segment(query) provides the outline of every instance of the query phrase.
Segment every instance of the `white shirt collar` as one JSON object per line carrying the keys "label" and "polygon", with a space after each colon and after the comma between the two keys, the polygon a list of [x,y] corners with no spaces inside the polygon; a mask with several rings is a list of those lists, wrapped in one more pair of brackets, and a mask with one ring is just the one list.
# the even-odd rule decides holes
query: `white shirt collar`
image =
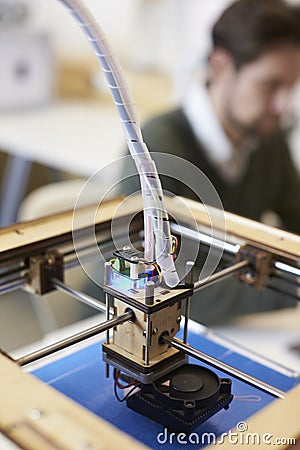
{"label": "white shirt collar", "polygon": [[246,169],[250,152],[243,149],[235,150],[225,133],[214,111],[206,86],[199,79],[191,82],[182,102],[182,106],[185,114],[195,135],[205,152],[208,159],[218,170],[221,176],[227,181],[234,182],[242,177]]}

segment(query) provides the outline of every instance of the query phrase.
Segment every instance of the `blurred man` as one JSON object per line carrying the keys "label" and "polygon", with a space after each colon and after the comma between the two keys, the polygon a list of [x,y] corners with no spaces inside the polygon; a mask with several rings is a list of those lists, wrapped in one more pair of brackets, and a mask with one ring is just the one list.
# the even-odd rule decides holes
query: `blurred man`
{"label": "blurred man", "polygon": [[[283,117],[288,113],[290,95],[300,73],[300,38],[299,15],[290,4],[282,0],[238,0],[229,6],[214,25],[212,32],[212,48],[207,65],[208,76],[205,82],[195,81],[189,86],[181,107],[151,120],[143,129],[144,139],[150,151],[169,153],[184,158],[200,168],[212,182],[220,196],[225,210],[259,221],[265,212],[271,210],[277,213],[283,226],[293,232],[300,233],[300,185],[299,176],[292,162],[284,133],[280,126]],[[230,280],[201,293],[199,300],[192,302],[192,317],[206,323],[220,320],[236,314],[259,311],[293,305],[292,301],[267,291],[253,296],[253,289]],[[163,181],[163,188],[177,194],[192,197],[190,189],[171,179]]]}

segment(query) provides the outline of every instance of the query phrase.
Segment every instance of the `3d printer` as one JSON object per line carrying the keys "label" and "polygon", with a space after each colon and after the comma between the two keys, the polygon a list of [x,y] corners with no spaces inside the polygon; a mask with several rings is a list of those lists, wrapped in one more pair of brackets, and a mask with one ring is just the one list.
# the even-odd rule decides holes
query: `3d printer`
{"label": "3d printer", "polygon": [[[158,421],[171,430],[190,432],[220,409],[228,406],[232,398],[230,378],[242,380],[275,397],[286,397],[286,392],[237,369],[189,345],[187,304],[195,290],[234,274],[252,284],[269,284],[274,279],[280,279],[286,286],[286,292],[297,283],[299,252],[298,236],[226,213],[228,232],[226,243],[236,253],[230,266],[217,272],[205,281],[192,283],[189,272],[185,280],[174,288],[165,287],[154,269],[150,274],[145,270],[144,259],[127,248],[114,252],[114,244],[109,238],[111,219],[122,200],[116,199],[102,204],[91,228],[90,217],[94,215],[96,206],[78,210],[77,231],[80,235],[75,254],[72,233],[72,212],[10,227],[1,231],[1,293],[18,288],[29,288],[42,295],[56,288],[98,309],[106,311],[107,321],[54,344],[21,357],[16,361],[18,366],[23,366],[90,337],[111,329],[112,333],[103,344],[103,356],[107,364],[113,367],[115,389],[118,396],[125,386],[128,390],[125,396],[129,407]],[[54,401],[53,393],[48,393],[46,397],[27,394],[26,375],[5,355],[1,355],[1,394],[5,407],[0,408],[1,431],[21,445],[27,437],[22,426],[11,426],[17,422],[28,422],[27,411],[42,408],[47,419],[58,412],[61,421],[62,408]],[[106,309],[101,302],[69,286],[63,281],[65,272],[82,256],[93,257],[100,247],[110,260],[105,263],[105,289],[107,302]],[[120,233],[120,239],[127,240],[124,225],[129,218],[142,208],[141,198],[127,203],[126,214],[114,216],[114,221]],[[199,225],[198,238],[210,237],[208,232],[209,217],[201,204],[187,201],[192,209]],[[141,244],[143,224],[140,217],[133,225],[131,234],[132,244],[137,247]],[[226,377],[217,377],[212,370],[193,364],[187,364],[187,354],[223,372]],[[170,214],[175,213],[178,206],[175,199],[165,199]],[[135,267],[130,271],[129,261],[133,257],[134,264],[139,264],[142,270],[141,277]],[[182,307],[184,312],[181,340],[175,335],[179,333]],[[55,431],[55,419],[51,427],[58,442],[61,437]],[[34,384],[34,391],[38,392],[37,380],[30,380],[29,384]],[[188,227],[183,213],[181,219],[186,232]],[[177,224],[171,222],[170,227],[176,229]],[[293,399],[297,402],[297,394],[293,394]],[[97,246],[93,245],[95,235]]]}
{"label": "3d printer", "polygon": [[[156,168],[142,139],[137,118],[120,69],[111,57],[104,38],[93,18],[78,1],[60,0],[69,9],[87,35],[103,68],[120,115],[131,153],[136,163],[141,181],[143,199],[133,199],[126,204],[126,214],[119,216],[114,212],[119,208],[120,200],[104,203],[95,209],[91,207],[69,213],[3,230],[0,257],[2,281],[0,287],[3,292],[25,286],[41,296],[54,289],[62,290],[106,313],[106,322],[48,347],[20,358],[16,362],[22,366],[89,337],[107,331],[107,336],[102,348],[108,376],[109,366],[113,367],[115,389],[130,389],[124,398],[130,408],[155,420],[175,432],[190,432],[223,408],[227,409],[233,398],[230,378],[219,378],[211,369],[188,363],[187,356],[189,355],[277,397],[284,397],[285,393],[279,389],[242,372],[188,345],[189,304],[194,293],[208,285],[235,273],[238,279],[260,289],[279,276],[289,286],[298,286],[300,249],[299,238],[288,233],[225,214],[227,234],[225,243],[223,229],[214,230],[220,237],[212,236],[210,224],[212,219],[205,206],[186,200],[182,200],[193,213],[197,227],[192,230],[193,239],[206,242],[208,247],[220,247],[231,253],[232,265],[201,280],[194,280],[193,271],[194,261],[186,261],[184,275],[180,281],[175,264],[175,256],[180,247],[182,236],[190,226],[190,217],[180,210],[175,199],[164,199]],[[108,258],[105,264],[103,286],[106,298],[106,306],[64,283],[64,272],[76,259],[80,253],[95,252],[95,235],[97,248],[102,245]],[[8,418],[0,416],[1,430],[14,441],[28,449],[28,420],[19,419],[22,426],[14,426],[16,410],[12,407]],[[109,229],[112,219],[124,236],[124,247],[115,249],[109,241]],[[144,210],[144,222],[137,220],[131,227],[130,243],[127,236],[128,222],[140,210]],[[38,431],[40,442],[49,434],[50,425],[44,424]],[[57,435],[49,448],[64,448]],[[177,338],[183,314],[183,339]],[[1,358],[1,363],[10,371],[6,355]],[[177,223],[170,221],[167,211],[176,219]]]}

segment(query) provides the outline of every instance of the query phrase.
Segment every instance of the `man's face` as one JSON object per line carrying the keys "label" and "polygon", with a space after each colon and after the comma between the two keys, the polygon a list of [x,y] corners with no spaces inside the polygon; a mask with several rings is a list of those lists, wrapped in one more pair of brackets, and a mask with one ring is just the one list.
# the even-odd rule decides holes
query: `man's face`
{"label": "man's face", "polygon": [[261,135],[267,135],[279,126],[281,117],[289,110],[290,94],[300,74],[300,48],[292,45],[285,45],[263,54],[260,58],[243,66],[238,71],[235,67],[231,59],[222,75],[222,93],[223,101],[221,101],[222,114],[227,124],[243,134],[254,133]]}

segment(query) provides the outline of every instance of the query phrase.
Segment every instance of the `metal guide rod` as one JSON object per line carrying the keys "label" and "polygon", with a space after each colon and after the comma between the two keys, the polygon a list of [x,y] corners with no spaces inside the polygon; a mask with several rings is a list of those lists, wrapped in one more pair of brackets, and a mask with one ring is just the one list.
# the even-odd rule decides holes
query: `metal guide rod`
{"label": "metal guide rod", "polygon": [[[187,343],[188,331],[188,323],[190,307],[190,297],[187,297],[185,300],[184,319],[183,343]],[[185,281],[186,285],[192,285],[194,280],[193,281],[194,275],[194,262],[192,261],[187,261],[186,264],[185,271],[186,269]]]}
{"label": "metal guide rod", "polygon": [[52,283],[55,288],[72,296],[83,303],[87,304],[87,305],[92,307],[103,312],[106,312],[106,306],[96,299],[90,296],[89,295],[77,290],[61,281],[53,277],[52,282]]}
{"label": "metal guide rod", "polygon": [[[105,295],[106,309],[106,320],[107,322],[110,318],[110,296],[107,292]],[[106,378],[109,378],[109,364],[107,363],[106,362],[105,369]],[[106,344],[109,344],[109,339],[110,335],[109,328],[106,332]]]}
{"label": "metal guide rod", "polygon": [[26,365],[46,356],[80,342],[103,332],[107,330],[130,320],[134,319],[134,312],[128,312],[83,331],[76,334],[65,339],[58,341],[58,342],[33,352],[18,359],[14,361],[21,366]]}
{"label": "metal guide rod", "polygon": [[296,268],[288,264],[278,261],[274,263],[275,268],[280,271],[286,273],[300,277],[300,269],[298,268]]}
{"label": "metal guide rod", "polygon": [[[239,251],[242,245],[238,244],[233,244],[229,242],[221,240],[209,235],[204,232],[200,232],[183,226],[172,223],[170,225],[172,231],[179,234],[184,237],[187,237],[198,242],[201,242],[210,246],[217,249],[223,249],[227,253],[234,255],[236,255]],[[298,276],[300,277],[300,268],[287,263],[284,263],[280,261],[274,261],[273,263],[275,268],[278,269],[278,272],[285,273]]]}
{"label": "metal guide rod", "polygon": [[190,297],[188,297],[185,299],[184,312],[184,321],[183,338],[183,342],[187,343],[188,331],[188,325],[190,306]]}
{"label": "metal guide rod", "polygon": [[7,283],[0,285],[0,295],[6,293],[7,293],[20,289],[24,288],[26,281],[24,278],[20,278],[20,279],[7,282]]}
{"label": "metal guide rod", "polygon": [[193,348],[179,340],[166,335],[162,335],[161,339],[175,348],[182,351],[186,354],[199,360],[212,366],[217,369],[221,370],[225,373],[231,375],[240,380],[244,382],[278,398],[285,398],[285,392],[264,382],[241,371],[198,350]]}
{"label": "metal guide rod", "polygon": [[247,260],[243,260],[231,266],[219,271],[210,276],[210,277],[203,280],[200,280],[194,283],[194,292],[196,292],[203,288],[216,282],[222,279],[223,278],[227,277],[236,272],[240,270],[240,269],[249,265],[249,261]]}
{"label": "metal guide rod", "polygon": [[200,242],[208,245],[214,248],[223,250],[228,253],[236,255],[240,249],[241,246],[238,244],[232,244],[226,241],[222,240],[210,235],[209,233],[202,232],[191,229],[182,225],[179,225],[175,223],[170,223],[171,229],[174,233],[178,233],[180,236],[187,237],[192,240]]}

